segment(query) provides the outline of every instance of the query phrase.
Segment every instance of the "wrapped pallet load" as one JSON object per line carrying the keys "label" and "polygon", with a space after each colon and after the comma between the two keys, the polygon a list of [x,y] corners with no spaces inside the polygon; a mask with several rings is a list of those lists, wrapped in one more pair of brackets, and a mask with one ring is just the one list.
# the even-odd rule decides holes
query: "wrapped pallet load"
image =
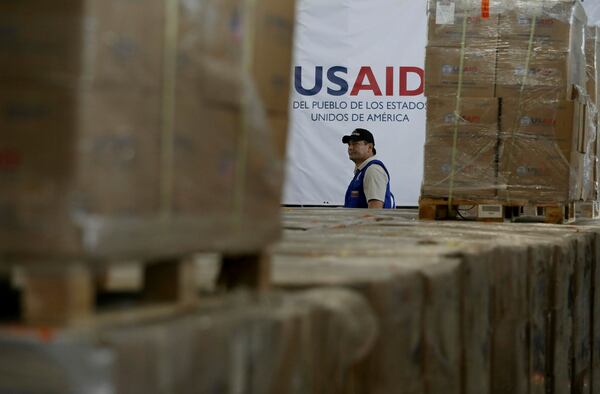
{"label": "wrapped pallet load", "polygon": [[567,204],[574,201],[592,198],[595,157],[595,33],[586,30],[586,16],[579,2],[559,0],[541,1],[512,0],[508,1],[456,1],[430,0],[429,5],[429,32],[426,62],[428,106],[424,177],[421,198],[441,198],[460,202],[494,203],[500,206],[527,206],[541,204]]}
{"label": "wrapped pallet load", "polygon": [[451,195],[462,198],[474,197],[483,198],[493,198],[496,194],[495,181],[496,174],[494,163],[496,154],[499,102],[494,96],[499,12],[503,3],[498,1],[491,4],[489,15],[482,15],[481,2],[469,1],[439,1],[431,0],[428,5],[429,19],[428,45],[426,52],[426,75],[425,94],[428,99],[424,178],[422,188],[422,196],[435,197]]}
{"label": "wrapped pallet load", "polygon": [[0,3],[0,31],[7,32],[0,41],[0,82],[3,92],[0,102],[0,254],[21,258],[119,257],[153,258],[204,250],[230,250],[236,252],[259,249],[279,237],[279,210],[285,128],[272,129],[270,125],[286,117],[294,14],[294,1],[192,0],[109,0],[72,0],[51,5],[39,0]]}
{"label": "wrapped pallet load", "polygon": [[580,139],[585,113],[585,70],[584,35],[586,19],[583,9],[578,3],[560,1],[540,2],[533,7],[528,3],[519,0],[514,7],[500,18],[500,26],[496,89],[496,95],[502,99],[501,123],[499,139],[498,174],[498,196],[507,201],[514,199],[530,202],[566,202],[579,200],[581,196],[584,148]]}

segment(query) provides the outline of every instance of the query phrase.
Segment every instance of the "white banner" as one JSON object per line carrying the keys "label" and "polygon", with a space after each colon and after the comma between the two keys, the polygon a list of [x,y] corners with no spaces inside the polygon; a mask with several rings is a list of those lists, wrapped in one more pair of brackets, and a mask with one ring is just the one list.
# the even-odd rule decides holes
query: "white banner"
{"label": "white banner", "polygon": [[288,150],[287,178],[283,204],[318,205],[343,205],[345,191],[353,175],[354,164],[348,159],[347,148],[341,141],[342,136],[359,127],[368,129],[374,134],[377,155],[385,164],[391,174],[391,186],[398,205],[417,205],[422,176],[426,102],[423,93],[423,73],[426,38],[426,0],[298,0],[295,52]]}

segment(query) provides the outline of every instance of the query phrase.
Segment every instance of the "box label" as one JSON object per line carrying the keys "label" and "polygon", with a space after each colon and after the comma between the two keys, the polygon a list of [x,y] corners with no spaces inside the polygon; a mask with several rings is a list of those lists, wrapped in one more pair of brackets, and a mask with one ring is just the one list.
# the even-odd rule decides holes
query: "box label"
{"label": "box label", "polygon": [[501,218],[503,217],[502,206],[503,205],[478,205],[478,217],[481,218]]}
{"label": "box label", "polygon": [[455,24],[455,2],[447,0],[441,0],[437,2],[436,11],[436,24],[440,25],[447,24]]}

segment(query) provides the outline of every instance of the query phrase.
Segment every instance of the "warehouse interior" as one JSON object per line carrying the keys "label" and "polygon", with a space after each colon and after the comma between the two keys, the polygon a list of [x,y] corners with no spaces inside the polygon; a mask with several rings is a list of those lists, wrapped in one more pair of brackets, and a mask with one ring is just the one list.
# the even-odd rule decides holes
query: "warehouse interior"
{"label": "warehouse interior", "polygon": [[455,394],[600,394],[600,145],[598,105],[600,90],[600,0],[203,0],[0,0],[0,394]]}

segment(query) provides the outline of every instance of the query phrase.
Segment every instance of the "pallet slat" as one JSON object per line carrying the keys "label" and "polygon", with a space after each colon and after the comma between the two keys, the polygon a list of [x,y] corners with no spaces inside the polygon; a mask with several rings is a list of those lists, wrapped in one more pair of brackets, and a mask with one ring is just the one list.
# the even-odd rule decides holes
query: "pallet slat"
{"label": "pallet slat", "polygon": [[[522,200],[507,201],[491,199],[453,199],[450,206],[448,198],[438,198],[422,197],[419,202],[419,220],[470,219],[488,222],[503,222],[509,219],[516,221],[542,221],[546,223],[557,224],[571,223],[576,219],[574,202],[565,203],[533,202]],[[461,210],[461,206],[467,206]]]}

